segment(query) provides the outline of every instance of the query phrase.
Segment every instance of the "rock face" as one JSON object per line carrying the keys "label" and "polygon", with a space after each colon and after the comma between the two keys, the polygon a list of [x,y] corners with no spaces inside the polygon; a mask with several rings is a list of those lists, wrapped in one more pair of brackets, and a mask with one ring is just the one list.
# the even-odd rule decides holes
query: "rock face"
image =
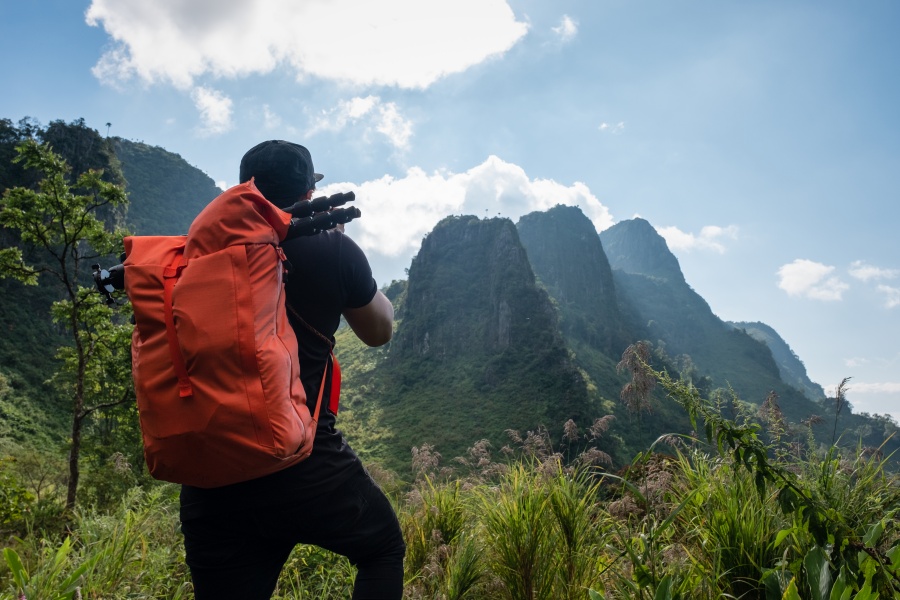
{"label": "rock face", "polygon": [[622,221],[600,233],[600,237],[611,267],[627,273],[633,273],[661,279],[674,283],[685,281],[676,257],[670,252],[664,239],[656,231],[648,221],[638,218]]}
{"label": "rock face", "polygon": [[420,251],[411,264],[402,327],[398,334],[395,351],[402,359],[414,356],[445,359],[460,356],[492,356],[513,349],[530,346],[534,338],[559,339],[556,317],[545,293],[535,285],[534,276],[516,230],[508,219],[481,220],[475,217],[449,217],[440,222],[424,240]]}
{"label": "rock face", "polygon": [[632,338],[625,323],[617,301],[612,271],[601,241],[591,221],[576,207],[559,205],[545,212],[536,212],[523,216],[516,226],[534,272],[556,302],[560,311],[562,332],[568,338],[575,338],[611,356],[620,355]]}
{"label": "rock face", "polygon": [[393,442],[407,448],[429,442],[448,458],[464,455],[467,448],[480,439],[488,439],[497,449],[509,442],[506,430],[531,431],[543,425],[558,431],[569,417],[588,427],[594,414],[589,406],[586,382],[572,362],[559,328],[558,315],[545,290],[538,286],[515,226],[507,219],[481,220],[473,216],[445,217],[426,238],[411,265],[398,328],[387,360],[378,367],[373,386],[378,387],[386,404],[380,422],[392,431]]}

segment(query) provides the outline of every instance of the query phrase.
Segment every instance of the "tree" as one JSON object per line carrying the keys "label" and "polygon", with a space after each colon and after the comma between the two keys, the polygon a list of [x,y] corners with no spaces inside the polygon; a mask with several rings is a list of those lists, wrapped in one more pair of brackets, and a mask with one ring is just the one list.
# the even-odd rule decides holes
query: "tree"
{"label": "tree", "polygon": [[117,324],[111,311],[92,287],[81,286],[81,282],[89,281],[85,267],[120,248],[124,231],[109,231],[99,215],[127,205],[127,197],[122,187],[103,180],[101,171],[91,170],[82,173],[71,183],[71,168],[50,146],[28,139],[17,146],[15,162],[40,174],[42,178],[36,189],[17,187],[6,190],[0,202],[0,224],[18,233],[21,244],[36,249],[34,264],[27,264],[21,247],[0,248],[0,276],[15,279],[29,285],[37,285],[41,276],[49,278],[62,292],[63,298],[52,305],[52,318],[70,335],[71,343],[58,349],[56,357],[62,361],[53,379],[72,400],[72,419],[66,504],[67,509],[74,509],[80,473],[79,468],[83,428],[86,418],[96,411],[131,399],[133,392],[127,374],[128,346],[130,325]]}

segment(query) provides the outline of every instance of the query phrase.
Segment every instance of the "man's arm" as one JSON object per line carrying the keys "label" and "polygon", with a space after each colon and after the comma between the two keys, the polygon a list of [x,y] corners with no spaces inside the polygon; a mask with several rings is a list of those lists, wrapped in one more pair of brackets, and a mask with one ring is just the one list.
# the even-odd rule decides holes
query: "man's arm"
{"label": "man's arm", "polygon": [[394,312],[391,302],[381,291],[377,291],[372,300],[366,305],[362,307],[343,310],[343,315],[351,328],[360,340],[372,347],[384,345],[391,339],[393,330],[393,320]]}

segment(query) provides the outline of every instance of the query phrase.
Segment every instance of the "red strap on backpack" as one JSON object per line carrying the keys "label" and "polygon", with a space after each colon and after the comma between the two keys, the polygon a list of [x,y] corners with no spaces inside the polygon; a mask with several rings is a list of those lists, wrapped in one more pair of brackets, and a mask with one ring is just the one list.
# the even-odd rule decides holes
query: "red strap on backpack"
{"label": "red strap on backpack", "polygon": [[[341,373],[340,366],[332,351],[331,358],[333,368],[332,373],[332,382],[329,401],[329,409],[335,416],[338,413],[339,405],[341,382]],[[323,386],[325,377],[323,375]],[[316,409],[318,411],[318,405]]]}

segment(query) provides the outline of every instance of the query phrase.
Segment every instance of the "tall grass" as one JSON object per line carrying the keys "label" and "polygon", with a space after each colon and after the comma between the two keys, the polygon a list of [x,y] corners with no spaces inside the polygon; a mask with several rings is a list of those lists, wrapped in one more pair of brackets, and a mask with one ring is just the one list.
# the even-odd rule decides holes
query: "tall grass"
{"label": "tall grass", "polygon": [[[416,450],[418,479],[395,501],[407,544],[405,597],[410,600],[568,600],[576,598],[666,600],[875,600],[900,599],[900,483],[888,459],[875,450],[785,446],[777,435],[762,441],[762,423],[729,421],[687,385],[655,374],[672,399],[687,410],[707,439],[661,440],[615,475],[575,457],[569,465],[542,431],[513,436],[520,448],[495,461],[488,446],[479,441],[459,463],[465,470],[457,474],[439,464],[439,456],[427,448]],[[76,515],[64,534],[35,530],[7,541],[0,573],[0,599],[87,598],[193,598],[189,576],[184,563],[174,487],[162,486],[149,491],[131,490],[111,512],[86,511]],[[354,570],[347,560],[314,547],[296,547],[281,575],[274,599],[347,598],[352,588]]]}

